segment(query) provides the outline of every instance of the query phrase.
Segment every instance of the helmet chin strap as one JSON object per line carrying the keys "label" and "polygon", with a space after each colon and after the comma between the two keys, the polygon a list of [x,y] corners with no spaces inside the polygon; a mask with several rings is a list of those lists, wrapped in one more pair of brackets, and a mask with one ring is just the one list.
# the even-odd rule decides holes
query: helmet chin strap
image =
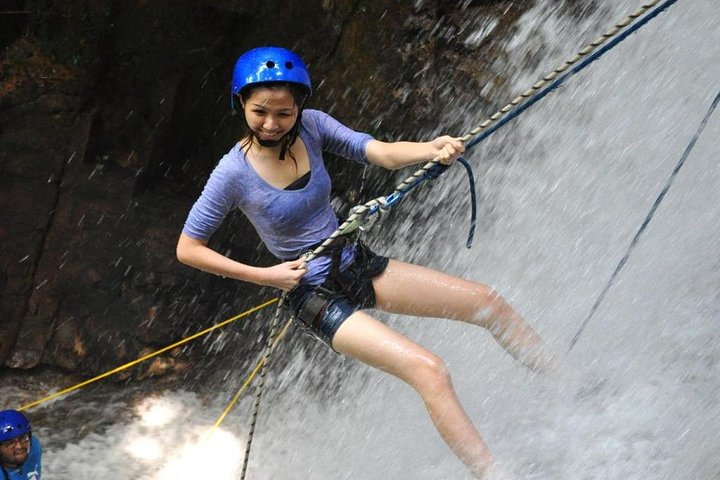
{"label": "helmet chin strap", "polygon": [[282,139],[280,140],[263,140],[258,137],[258,135],[253,132],[254,135],[259,144],[264,147],[276,147],[280,145]]}
{"label": "helmet chin strap", "polygon": [[[280,146],[283,142],[283,141],[287,136],[287,134],[282,137],[278,140],[264,140],[259,137],[255,131],[251,130],[252,133],[256,141],[263,147],[274,148]],[[279,160],[284,161],[286,153],[286,147],[283,146],[280,151],[279,156]]]}
{"label": "helmet chin strap", "polygon": [[263,147],[275,148],[276,147],[281,146],[279,154],[279,160],[284,161],[286,156],[287,151],[290,145],[285,141],[289,135],[293,135],[296,129],[296,125],[291,130],[278,140],[265,140],[261,139],[257,133],[253,130],[251,130],[252,134],[259,144]]}

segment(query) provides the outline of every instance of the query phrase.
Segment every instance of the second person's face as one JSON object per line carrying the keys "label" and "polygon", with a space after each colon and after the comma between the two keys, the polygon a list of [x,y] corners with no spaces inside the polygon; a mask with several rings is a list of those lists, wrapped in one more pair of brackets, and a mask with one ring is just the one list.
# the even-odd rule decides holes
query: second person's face
{"label": "second person's face", "polygon": [[0,462],[5,466],[14,468],[23,464],[28,456],[31,435],[25,434],[13,439],[0,443]]}

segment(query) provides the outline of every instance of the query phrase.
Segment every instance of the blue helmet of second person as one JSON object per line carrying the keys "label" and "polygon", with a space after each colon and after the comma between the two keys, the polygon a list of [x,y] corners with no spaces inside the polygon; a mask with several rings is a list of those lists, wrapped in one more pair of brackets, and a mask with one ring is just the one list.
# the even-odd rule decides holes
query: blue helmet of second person
{"label": "blue helmet of second person", "polygon": [[23,414],[15,410],[4,410],[0,412],[0,442],[12,439],[24,434],[30,433],[31,429],[30,423]]}
{"label": "blue helmet of second person", "polygon": [[312,88],[310,77],[306,66],[301,57],[290,50],[280,47],[258,47],[245,52],[237,59],[233,72],[231,92],[232,106],[235,107],[234,98],[246,87],[253,84],[278,82],[293,83],[301,85],[307,90],[307,94],[310,95]]}

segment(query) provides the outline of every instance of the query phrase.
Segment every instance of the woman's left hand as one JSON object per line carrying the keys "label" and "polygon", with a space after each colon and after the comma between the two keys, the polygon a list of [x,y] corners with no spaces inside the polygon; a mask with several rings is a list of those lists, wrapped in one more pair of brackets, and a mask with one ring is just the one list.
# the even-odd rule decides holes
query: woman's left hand
{"label": "woman's left hand", "polygon": [[465,151],[465,146],[459,137],[453,137],[446,135],[437,138],[432,141],[431,145],[434,150],[433,158],[439,158],[441,164],[450,165]]}

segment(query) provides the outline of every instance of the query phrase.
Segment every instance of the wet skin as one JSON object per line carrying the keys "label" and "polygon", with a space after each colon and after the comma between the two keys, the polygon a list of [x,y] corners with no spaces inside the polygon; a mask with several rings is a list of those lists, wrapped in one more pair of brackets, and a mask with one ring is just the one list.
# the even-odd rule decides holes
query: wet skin
{"label": "wet skin", "polygon": [[23,435],[13,439],[0,443],[0,463],[7,468],[16,468],[22,465],[26,461],[29,454],[30,439],[29,436]]}

